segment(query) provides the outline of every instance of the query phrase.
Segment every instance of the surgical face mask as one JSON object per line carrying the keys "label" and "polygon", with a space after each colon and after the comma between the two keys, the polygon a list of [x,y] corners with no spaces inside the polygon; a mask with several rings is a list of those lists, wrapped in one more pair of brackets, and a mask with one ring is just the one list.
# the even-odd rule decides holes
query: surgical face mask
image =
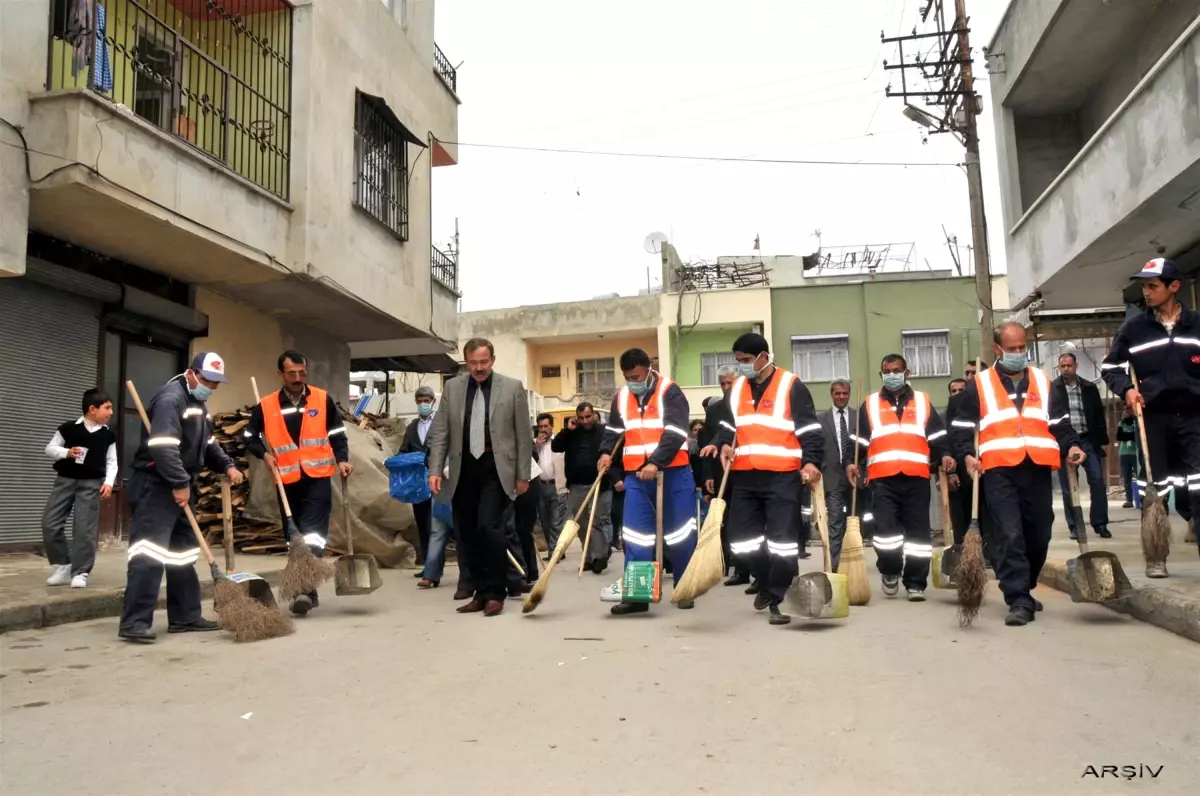
{"label": "surgical face mask", "polygon": [[429,417],[433,412],[434,407],[432,403],[418,403],[417,408],[420,417]]}
{"label": "surgical face mask", "polygon": [[649,380],[645,381],[627,381],[627,386],[632,394],[636,396],[644,395],[647,391],[649,386]]}
{"label": "surgical face mask", "polygon": [[1011,373],[1016,373],[1026,369],[1028,362],[1028,352],[1020,352],[1016,353],[1010,352],[1004,352],[1000,361],[1001,366],[1007,371]]}
{"label": "surgical face mask", "polygon": [[[748,379],[752,379],[757,378],[760,373],[771,363],[768,357],[768,362],[764,364],[762,368],[756,368],[754,362],[750,363],[739,363],[739,368],[743,376]],[[754,361],[757,362],[757,357]]]}
{"label": "surgical face mask", "polygon": [[201,402],[205,402],[210,399],[213,393],[213,389],[203,384],[198,382],[196,386],[189,388],[189,392],[194,399]]}
{"label": "surgical face mask", "polygon": [[884,389],[891,391],[896,391],[902,388],[906,382],[904,373],[884,373],[882,377]]}

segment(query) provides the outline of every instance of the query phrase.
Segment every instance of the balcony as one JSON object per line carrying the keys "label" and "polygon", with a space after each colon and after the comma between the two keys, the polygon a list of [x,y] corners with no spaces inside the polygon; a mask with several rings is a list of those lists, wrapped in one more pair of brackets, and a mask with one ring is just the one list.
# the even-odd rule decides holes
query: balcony
{"label": "balcony", "polygon": [[453,94],[457,95],[457,79],[456,70],[451,64],[449,60],[440,48],[434,43],[434,71]]}
{"label": "balcony", "polygon": [[458,292],[457,281],[457,256],[456,252],[444,253],[435,246],[431,250],[431,272],[435,281],[452,291]]}
{"label": "balcony", "polygon": [[47,90],[86,90],[123,108],[282,200],[288,200],[290,184],[293,7],[287,0],[104,0],[50,0]]}

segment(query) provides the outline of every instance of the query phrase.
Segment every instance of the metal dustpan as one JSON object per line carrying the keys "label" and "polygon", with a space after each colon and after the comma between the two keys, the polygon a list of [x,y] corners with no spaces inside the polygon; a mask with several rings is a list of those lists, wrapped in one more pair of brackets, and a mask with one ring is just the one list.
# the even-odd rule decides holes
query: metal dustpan
{"label": "metal dustpan", "polygon": [[239,584],[248,597],[269,608],[277,609],[278,607],[272,588],[266,580],[254,573],[235,572],[235,550],[233,530],[231,486],[228,477],[222,477],[220,481],[222,505],[223,537],[226,565],[226,579]]}
{"label": "metal dustpan", "polygon": [[945,541],[950,543],[932,553],[930,579],[935,589],[954,589],[958,586],[953,579],[961,558],[961,545],[953,543],[954,534],[950,512],[947,478],[945,472],[939,472],[939,485]]}
{"label": "metal dustpan", "polygon": [[1071,491],[1072,506],[1070,506],[1077,534],[1080,553],[1078,557],[1067,562],[1067,572],[1071,598],[1075,602],[1086,602],[1101,603],[1122,599],[1132,594],[1133,587],[1115,554],[1105,551],[1089,551],[1086,539],[1086,527],[1079,499],[1076,468],[1068,466],[1068,478]]}
{"label": "metal dustpan", "polygon": [[342,477],[342,495],[344,514],[343,522],[347,538],[347,554],[339,557],[336,562],[335,577],[335,593],[339,596],[352,596],[372,593],[383,584],[374,556],[366,554],[354,554],[353,537],[346,486],[346,478]]}
{"label": "metal dustpan", "polygon": [[820,533],[824,559],[824,571],[800,575],[789,589],[787,594],[789,609],[803,618],[816,619],[841,619],[849,616],[849,587],[847,575],[832,572],[828,533],[826,528],[827,516],[822,495],[818,498],[818,489],[824,489],[819,484],[813,491],[813,517]]}

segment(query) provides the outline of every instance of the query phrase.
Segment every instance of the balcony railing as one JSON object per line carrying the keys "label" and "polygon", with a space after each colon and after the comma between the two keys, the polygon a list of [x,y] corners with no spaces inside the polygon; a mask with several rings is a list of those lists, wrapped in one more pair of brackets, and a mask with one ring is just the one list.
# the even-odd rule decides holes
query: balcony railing
{"label": "balcony railing", "polygon": [[451,64],[449,60],[435,43],[434,58],[434,70],[446,85],[452,92],[457,93],[456,70]]}
{"label": "balcony railing", "polygon": [[293,7],[285,0],[48,0],[51,14],[47,84],[49,90],[85,89],[120,105],[277,196],[289,198],[291,78]]}
{"label": "balcony railing", "polygon": [[453,252],[446,254],[434,246],[431,250],[431,272],[434,279],[449,289],[457,291],[457,255]]}

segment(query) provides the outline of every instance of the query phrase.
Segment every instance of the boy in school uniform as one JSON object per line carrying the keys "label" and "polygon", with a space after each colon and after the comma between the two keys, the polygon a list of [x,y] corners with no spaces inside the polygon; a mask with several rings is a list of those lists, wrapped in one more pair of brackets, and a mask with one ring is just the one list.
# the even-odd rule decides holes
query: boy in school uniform
{"label": "boy in school uniform", "polygon": [[[116,437],[107,424],[113,413],[112,401],[102,389],[91,389],[84,393],[82,400],[83,416],[59,426],[45,451],[53,461],[57,476],[43,514],[43,538],[47,556],[54,569],[46,583],[53,586],[69,583],[72,588],[84,588],[95,561],[100,500],[107,500],[111,495],[118,471]],[[68,547],[65,530],[66,520],[74,509],[72,545]]]}

